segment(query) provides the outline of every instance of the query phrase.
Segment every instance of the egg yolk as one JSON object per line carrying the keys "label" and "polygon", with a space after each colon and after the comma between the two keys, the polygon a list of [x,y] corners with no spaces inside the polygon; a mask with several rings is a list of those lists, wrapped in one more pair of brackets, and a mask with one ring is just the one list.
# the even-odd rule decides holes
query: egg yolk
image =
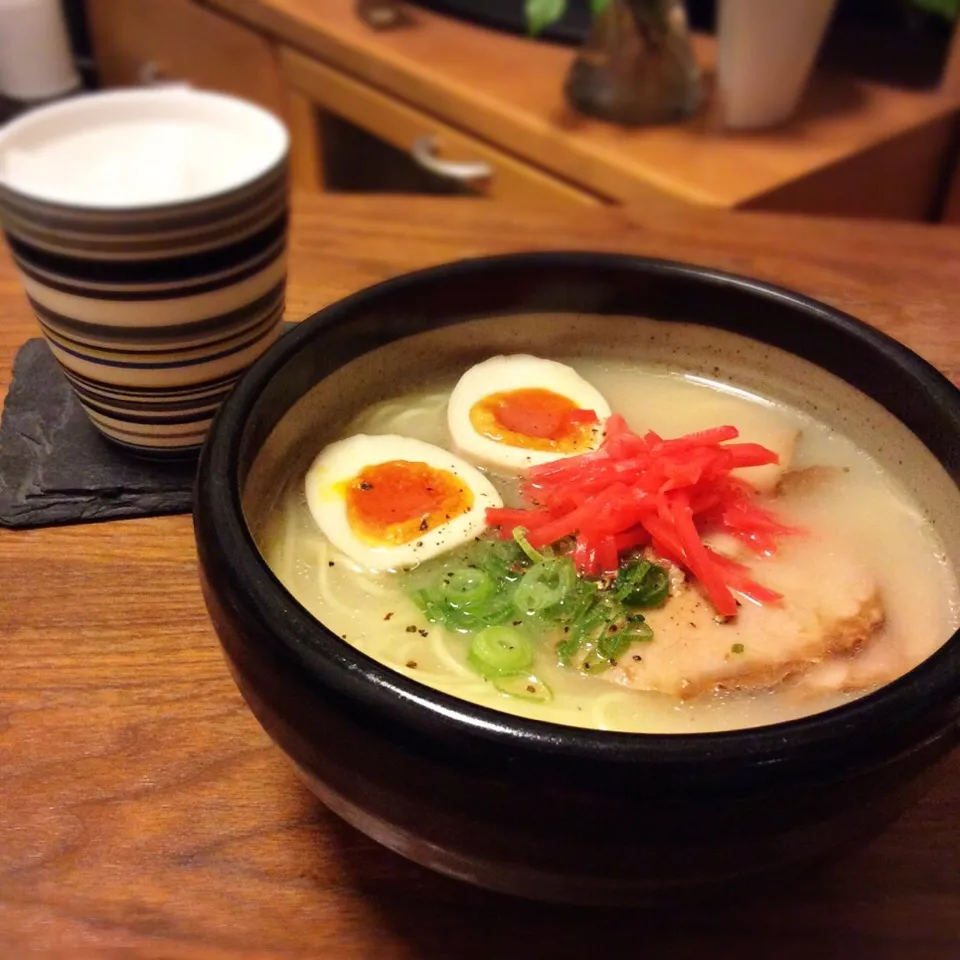
{"label": "egg yolk", "polygon": [[575,453],[592,447],[598,420],[595,411],[579,409],[569,398],[543,388],[522,388],[490,394],[475,403],[470,410],[471,424],[478,433],[492,440],[506,445],[530,450]]}
{"label": "egg yolk", "polygon": [[402,460],[393,460],[367,466],[346,483],[343,491],[349,525],[357,538],[378,546],[406,544],[471,509],[474,502],[473,492],[463,481],[451,472],[435,468],[425,463]]}

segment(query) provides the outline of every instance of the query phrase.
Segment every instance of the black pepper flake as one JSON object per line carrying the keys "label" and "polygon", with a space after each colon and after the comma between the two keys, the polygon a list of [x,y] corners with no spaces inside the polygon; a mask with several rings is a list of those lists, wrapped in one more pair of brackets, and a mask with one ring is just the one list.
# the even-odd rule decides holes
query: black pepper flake
{"label": "black pepper flake", "polygon": [[522,622],[521,620],[516,620],[512,622],[513,627],[514,626],[519,626],[523,623]]}
{"label": "black pepper flake", "polygon": [[527,692],[532,694],[536,693],[536,687],[530,684],[529,683],[526,687]]}
{"label": "black pepper flake", "polygon": [[608,628],[608,632],[611,633],[616,633],[618,629],[616,625],[617,624],[610,624]]}
{"label": "black pepper flake", "polygon": [[569,633],[570,629],[570,627],[565,625],[563,633]]}
{"label": "black pepper flake", "polygon": [[420,523],[419,528],[420,531],[423,532],[427,531],[429,529],[429,525],[427,517],[423,517]]}
{"label": "black pepper flake", "polygon": [[386,613],[383,619],[388,622],[393,616],[393,612],[389,612],[387,613]]}
{"label": "black pepper flake", "polygon": [[346,640],[347,639],[347,635],[345,633],[340,635],[342,639]]}
{"label": "black pepper flake", "polygon": [[419,629],[414,625],[410,625],[405,628],[405,632],[410,633],[416,633]]}
{"label": "black pepper flake", "polygon": [[637,662],[641,662],[642,660],[642,656],[635,653],[632,657],[633,660]]}
{"label": "black pepper flake", "polygon": [[427,637],[429,632],[425,629],[421,629],[417,632],[423,637]]}
{"label": "black pepper flake", "polygon": [[363,491],[369,491],[373,489],[373,485],[367,481],[361,481],[359,484],[359,489]]}
{"label": "black pepper flake", "polygon": [[419,541],[417,541],[415,545],[417,547],[422,547],[423,545],[423,541],[421,540]]}
{"label": "black pepper flake", "polygon": [[408,660],[406,664],[407,668],[412,669],[416,669],[418,665],[416,661],[412,660]]}
{"label": "black pepper flake", "polygon": [[335,566],[335,562],[331,560],[332,561],[328,561],[328,567],[333,567]]}

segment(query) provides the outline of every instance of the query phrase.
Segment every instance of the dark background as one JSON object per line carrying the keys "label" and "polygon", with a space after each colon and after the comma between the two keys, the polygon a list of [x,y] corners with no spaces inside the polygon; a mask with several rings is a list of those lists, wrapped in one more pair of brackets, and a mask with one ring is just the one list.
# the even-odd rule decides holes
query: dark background
{"label": "dark background", "polygon": [[[840,0],[820,59],[824,65],[896,85],[931,88],[939,83],[952,31],[951,26],[941,18],[922,12],[905,0]],[[459,15],[479,23],[518,33],[525,31],[524,0],[409,0],[417,4],[440,12]],[[590,21],[590,0],[568,0],[567,14],[543,35],[546,39],[571,44],[582,42]],[[686,0],[691,26],[701,32],[712,32],[715,24],[716,0]]]}
{"label": "dark background", "polygon": [[[820,56],[820,65],[893,85],[928,89],[939,83],[952,34],[952,26],[939,17],[921,12],[907,0],[840,0]],[[525,33],[524,0],[408,0],[421,6],[513,33]],[[84,12],[84,0],[62,0],[79,70],[86,88],[94,88],[97,82]],[[589,0],[568,0],[568,11],[558,24],[544,32],[544,40],[572,45],[583,41],[589,25]],[[714,31],[717,0],[686,0],[692,28],[705,32]],[[0,103],[0,117],[16,111],[17,105]]]}

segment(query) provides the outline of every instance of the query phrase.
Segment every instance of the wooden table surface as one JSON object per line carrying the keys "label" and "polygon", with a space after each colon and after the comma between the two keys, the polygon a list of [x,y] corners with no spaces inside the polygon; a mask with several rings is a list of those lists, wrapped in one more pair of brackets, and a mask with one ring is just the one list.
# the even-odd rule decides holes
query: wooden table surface
{"label": "wooden table surface", "polygon": [[[247,711],[225,668],[201,600],[190,520],[181,516],[0,535],[0,957],[238,960],[465,958],[695,957],[955,960],[960,954],[960,755],[952,758],[935,790],[868,848],[819,876],[724,907],[651,917],[548,907],[475,891],[410,864],[346,827],[311,798]],[[960,376],[960,233],[938,228],[689,211],[583,213],[575,220],[527,215],[480,201],[326,197],[297,199],[292,239],[289,314],[294,320],[366,284],[409,269],[468,255],[536,248],[596,248],[679,258],[738,270],[790,285],[853,312],[903,340],[957,380]],[[6,253],[0,250],[0,392],[5,392],[15,351],[36,329]]]}

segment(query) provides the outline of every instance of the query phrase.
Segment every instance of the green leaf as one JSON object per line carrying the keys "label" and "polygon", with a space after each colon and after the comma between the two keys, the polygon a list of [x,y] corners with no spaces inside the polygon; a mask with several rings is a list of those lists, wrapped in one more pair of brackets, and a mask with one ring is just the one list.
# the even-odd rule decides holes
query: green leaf
{"label": "green leaf", "polygon": [[960,14],[960,0],[913,0],[914,5],[927,12],[939,15],[949,20],[956,20]]}
{"label": "green leaf", "polygon": [[566,0],[526,0],[525,8],[528,30],[532,35],[538,35],[547,27],[559,20],[566,8]]}

